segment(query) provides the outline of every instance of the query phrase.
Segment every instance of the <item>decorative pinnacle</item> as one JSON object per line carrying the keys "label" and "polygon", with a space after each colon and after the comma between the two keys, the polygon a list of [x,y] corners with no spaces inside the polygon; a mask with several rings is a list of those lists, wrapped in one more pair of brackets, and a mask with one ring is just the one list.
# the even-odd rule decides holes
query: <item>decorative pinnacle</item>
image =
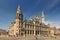
{"label": "decorative pinnacle", "polygon": [[36,13],[36,14],[36,18],[38,18],[39,20],[38,13]]}

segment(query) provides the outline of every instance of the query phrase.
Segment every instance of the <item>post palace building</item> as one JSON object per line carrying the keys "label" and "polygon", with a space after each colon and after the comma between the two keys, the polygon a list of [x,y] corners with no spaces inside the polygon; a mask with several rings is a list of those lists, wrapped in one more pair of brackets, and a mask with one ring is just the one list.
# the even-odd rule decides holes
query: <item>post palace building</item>
{"label": "post palace building", "polygon": [[28,19],[23,20],[23,14],[21,10],[20,6],[19,4],[17,9],[15,21],[10,23],[9,31],[9,35],[13,36],[17,36],[28,35],[49,35],[50,33],[50,24],[46,25],[45,24],[44,22],[45,20],[44,12],[42,10],[42,18],[41,16],[42,21],[40,23],[40,19],[38,15],[37,15],[30,20]]}

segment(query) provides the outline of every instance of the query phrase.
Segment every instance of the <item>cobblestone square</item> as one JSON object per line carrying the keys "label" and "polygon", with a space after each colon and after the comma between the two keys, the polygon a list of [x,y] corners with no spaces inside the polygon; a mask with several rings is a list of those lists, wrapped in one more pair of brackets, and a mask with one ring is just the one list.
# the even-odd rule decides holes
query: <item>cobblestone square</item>
{"label": "cobblestone square", "polygon": [[46,37],[40,36],[42,37],[37,37],[37,38],[33,36],[29,36],[25,37],[0,37],[0,40],[60,40],[60,36],[56,36],[56,38],[54,37]]}

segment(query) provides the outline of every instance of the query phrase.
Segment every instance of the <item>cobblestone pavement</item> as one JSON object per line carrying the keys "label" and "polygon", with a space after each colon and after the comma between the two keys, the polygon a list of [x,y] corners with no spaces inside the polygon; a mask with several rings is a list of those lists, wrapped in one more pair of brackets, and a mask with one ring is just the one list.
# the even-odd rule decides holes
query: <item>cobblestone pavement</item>
{"label": "cobblestone pavement", "polygon": [[37,37],[37,38],[32,36],[30,37],[0,37],[0,40],[60,40],[60,36],[55,37],[57,38],[51,37]]}

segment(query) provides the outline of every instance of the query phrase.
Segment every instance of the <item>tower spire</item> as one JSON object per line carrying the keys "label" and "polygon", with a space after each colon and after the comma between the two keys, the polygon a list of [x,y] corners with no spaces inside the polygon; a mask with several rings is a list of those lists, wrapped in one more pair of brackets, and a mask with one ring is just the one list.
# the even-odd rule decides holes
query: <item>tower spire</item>
{"label": "tower spire", "polygon": [[20,16],[23,16],[19,3],[18,6],[16,14],[16,20],[18,18],[19,20]]}
{"label": "tower spire", "polygon": [[21,13],[20,5],[19,6],[18,4],[17,13]]}
{"label": "tower spire", "polygon": [[42,22],[44,25],[45,16],[44,15],[44,11],[42,11]]}
{"label": "tower spire", "polygon": [[[19,4],[18,6],[16,16],[16,17],[15,21],[17,26],[15,27],[17,27],[19,31],[18,30],[18,35],[22,35],[22,30],[21,30],[23,26],[23,15]],[[16,31],[15,34],[17,33]],[[19,30],[19,28],[20,28],[20,29]]]}

